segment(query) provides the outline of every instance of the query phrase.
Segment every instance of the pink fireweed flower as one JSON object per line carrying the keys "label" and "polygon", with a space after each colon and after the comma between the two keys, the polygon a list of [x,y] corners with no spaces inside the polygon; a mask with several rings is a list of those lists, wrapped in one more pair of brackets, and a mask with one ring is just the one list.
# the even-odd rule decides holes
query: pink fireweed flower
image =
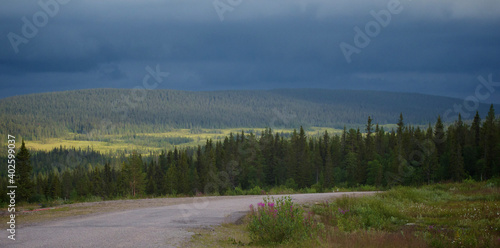
{"label": "pink fireweed flower", "polygon": [[344,214],[345,214],[350,211],[348,210],[344,210],[340,208],[338,208],[339,213]]}
{"label": "pink fireweed flower", "polygon": [[265,207],[265,204],[261,202],[259,202],[258,205],[258,207],[263,207],[261,208]]}
{"label": "pink fireweed flower", "polygon": [[270,202],[268,204],[269,207],[273,208],[275,204]]}

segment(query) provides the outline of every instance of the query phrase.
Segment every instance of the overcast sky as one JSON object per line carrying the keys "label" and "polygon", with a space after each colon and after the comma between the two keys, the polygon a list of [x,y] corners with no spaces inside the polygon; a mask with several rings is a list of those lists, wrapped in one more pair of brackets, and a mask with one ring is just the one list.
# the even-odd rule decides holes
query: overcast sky
{"label": "overcast sky", "polygon": [[[92,88],[132,88],[142,85],[147,66],[171,73],[157,88],[192,90],[299,88],[357,89],[414,92],[463,98],[475,95],[480,76],[500,83],[500,1],[442,0],[399,1],[391,0],[278,0],[145,0],[141,1],[123,0],[44,0],[38,1],[0,0],[0,97],[31,93]],[[500,86],[489,88],[492,95],[481,101],[500,103]],[[480,93],[486,94],[488,87],[482,87]]]}

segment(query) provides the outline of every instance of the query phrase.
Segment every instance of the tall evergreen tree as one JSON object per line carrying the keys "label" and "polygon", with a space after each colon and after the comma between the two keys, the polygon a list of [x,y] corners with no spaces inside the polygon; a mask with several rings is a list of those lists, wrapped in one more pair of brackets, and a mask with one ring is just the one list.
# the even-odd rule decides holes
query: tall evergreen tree
{"label": "tall evergreen tree", "polygon": [[366,127],[365,149],[365,155],[364,157],[366,161],[370,161],[374,159],[375,150],[374,143],[372,136],[372,134],[373,126],[371,117],[369,115]]}
{"label": "tall evergreen tree", "polygon": [[144,189],[145,185],[145,176],[143,170],[143,164],[141,156],[136,152],[134,151],[130,158],[124,164],[122,170],[123,175],[124,173],[124,179],[129,188],[129,194],[134,197],[137,195],[141,195]]}
{"label": "tall evergreen tree", "polygon": [[438,116],[437,121],[435,125],[433,138],[434,138],[435,145],[437,149],[438,156],[440,156],[444,153],[445,149],[445,144],[446,146],[445,140],[446,142],[446,136],[443,123],[440,116]]}
{"label": "tall evergreen tree", "polygon": [[15,179],[15,182],[17,186],[17,190],[16,195],[18,201],[29,201],[33,193],[33,189],[34,185],[32,178],[32,169],[30,157],[30,154],[25,145],[24,139],[23,138],[21,147],[16,156],[16,167],[17,171]]}
{"label": "tall evergreen tree", "polygon": [[188,194],[191,192],[189,178],[189,167],[187,155],[185,151],[183,151],[180,156],[178,169],[178,192],[184,194]]}
{"label": "tall evergreen tree", "polygon": [[496,153],[498,145],[496,130],[497,130],[495,120],[495,113],[494,108],[492,103],[490,109],[483,125],[482,130],[483,134],[482,137],[484,137],[483,142],[483,151],[485,163],[482,169],[482,174],[485,178],[489,178],[493,172],[498,165],[498,160],[496,157],[498,153]]}
{"label": "tall evergreen tree", "polygon": [[479,147],[481,134],[480,132],[481,128],[481,119],[477,110],[471,126],[471,130],[473,135],[474,145],[475,147]]}

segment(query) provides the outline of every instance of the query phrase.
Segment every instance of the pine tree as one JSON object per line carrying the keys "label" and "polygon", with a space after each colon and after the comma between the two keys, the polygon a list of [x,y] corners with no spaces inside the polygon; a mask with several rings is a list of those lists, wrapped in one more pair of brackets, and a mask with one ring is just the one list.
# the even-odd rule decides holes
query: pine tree
{"label": "pine tree", "polygon": [[497,161],[495,152],[497,145],[496,125],[495,120],[495,113],[494,108],[492,103],[490,109],[484,123],[482,128],[483,146],[483,151],[485,163],[485,167],[482,170],[482,174],[487,178],[491,177],[492,172],[493,172],[495,167],[499,165],[496,164]]}
{"label": "pine tree", "polygon": [[[366,131],[365,148],[365,155],[364,157],[366,161],[370,161],[373,160],[375,152],[374,142],[372,136],[372,132],[373,126],[371,117],[369,115],[366,127]],[[378,126],[377,124],[377,128],[378,130]]]}
{"label": "pine tree", "polygon": [[456,134],[452,133],[450,135],[450,163],[449,167],[451,179],[455,181],[461,181],[463,177],[464,173],[464,162],[462,154],[462,149],[457,139]]}
{"label": "pine tree", "polygon": [[307,186],[311,185],[312,174],[311,165],[309,159],[309,150],[307,144],[307,139],[305,135],[305,131],[301,125],[297,141],[294,145],[297,163],[297,172],[298,172],[296,176],[295,181],[301,188],[307,187]]}
{"label": "pine tree", "polygon": [[445,151],[445,146],[446,136],[443,123],[442,124],[441,118],[442,117],[438,116],[437,121],[435,125],[434,132],[434,137],[433,135],[435,145],[437,150],[437,154],[439,158]]}
{"label": "pine tree", "polygon": [[402,150],[403,144],[402,146],[403,138],[404,124],[403,119],[403,115],[404,114],[400,113],[400,117],[397,124],[397,133],[396,133],[398,141],[398,145]]}
{"label": "pine tree", "polygon": [[351,186],[356,186],[356,179],[358,171],[359,166],[358,155],[353,152],[349,152],[346,157],[345,160],[345,164],[347,176],[347,180],[348,186],[353,187]]}
{"label": "pine tree", "polygon": [[481,129],[481,119],[477,110],[471,126],[471,130],[474,138],[474,145],[475,147],[479,147],[481,135],[480,131]]}
{"label": "pine tree", "polygon": [[323,178],[324,184],[324,188],[328,189],[333,187],[334,185],[334,180],[333,176],[334,172],[333,173],[334,168],[333,159],[331,153],[331,149],[329,145],[326,150],[325,164],[324,171],[324,180]]}
{"label": "pine tree", "polygon": [[154,162],[153,163],[153,179],[156,190],[156,194],[159,195],[165,194],[165,185],[164,187],[165,178],[164,173],[161,167],[158,163]]}
{"label": "pine tree", "polygon": [[190,188],[189,175],[189,167],[187,159],[187,155],[185,151],[181,153],[179,161],[178,180],[178,192],[184,194],[189,194],[191,190]]}
{"label": "pine tree", "polygon": [[17,187],[16,198],[17,196],[18,201],[29,201],[33,193],[34,184],[31,177],[32,175],[32,168],[30,158],[30,154],[25,145],[24,139],[23,138],[21,147],[19,151],[16,156],[16,167],[17,171],[16,175],[15,180]]}
{"label": "pine tree", "polygon": [[167,194],[172,194],[174,195],[178,193],[177,189],[178,183],[178,172],[177,167],[175,164],[170,166],[169,167],[166,174],[166,190]]}
{"label": "pine tree", "polygon": [[73,189],[73,184],[72,186],[73,179],[69,170],[67,169],[66,168],[62,174],[62,197],[64,199],[70,199],[71,193]]}
{"label": "pine tree", "polygon": [[61,185],[59,177],[59,175],[52,172],[50,174],[49,172],[49,177],[48,182],[49,180],[48,195],[46,195],[52,199],[56,199],[60,197],[61,195]]}
{"label": "pine tree", "polygon": [[128,161],[124,163],[123,167],[122,172],[124,176],[125,184],[127,184],[129,188],[129,194],[134,197],[137,195],[141,195],[143,190],[145,186],[145,182],[143,170],[143,164],[141,156],[134,151]]}
{"label": "pine tree", "polygon": [[383,177],[383,165],[379,162],[380,161],[376,159],[368,162],[367,184],[372,185],[374,185],[378,187],[382,185]]}
{"label": "pine tree", "polygon": [[426,140],[422,143],[424,158],[422,165],[422,169],[428,185],[434,180],[436,176],[435,174],[438,169],[438,162],[437,149],[433,140],[433,130],[430,122],[428,128],[426,132]]}
{"label": "pine tree", "polygon": [[114,174],[113,176],[114,169],[112,170],[109,162],[106,162],[104,168],[104,172],[103,185],[104,196],[107,198],[111,197],[112,195],[116,193],[115,190],[115,185],[116,185],[114,181],[115,181]]}

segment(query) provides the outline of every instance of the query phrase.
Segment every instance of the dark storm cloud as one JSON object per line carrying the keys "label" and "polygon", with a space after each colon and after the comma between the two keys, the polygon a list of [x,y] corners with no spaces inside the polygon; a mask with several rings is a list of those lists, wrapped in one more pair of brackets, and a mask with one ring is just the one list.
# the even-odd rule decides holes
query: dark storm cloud
{"label": "dark storm cloud", "polygon": [[[187,90],[294,88],[298,87],[366,89],[416,92],[459,97],[474,94],[478,76],[493,74],[494,81],[500,81],[500,35],[498,31],[500,20],[500,4],[497,0],[477,1],[454,0],[436,1],[400,1],[401,13],[391,15],[391,21],[359,52],[351,55],[352,62],[348,63],[339,46],[343,42],[354,46],[355,26],[363,30],[368,22],[375,20],[369,12],[387,10],[392,0],[329,1],[325,0],[289,0],[269,1],[265,0],[219,1],[182,0],[174,1],[75,1],[60,1],[57,11],[37,33],[27,44],[19,44],[17,54],[7,35],[14,33],[22,37],[23,16],[30,22],[43,8],[35,1],[10,1],[4,1],[0,14],[0,97],[33,92],[101,87],[130,88],[139,85],[147,67],[158,64],[171,75],[160,87]],[[214,6],[214,2],[230,8],[222,14],[223,22]],[[488,101],[500,102],[497,91]],[[56,0],[41,0],[42,3],[56,3]]]}

